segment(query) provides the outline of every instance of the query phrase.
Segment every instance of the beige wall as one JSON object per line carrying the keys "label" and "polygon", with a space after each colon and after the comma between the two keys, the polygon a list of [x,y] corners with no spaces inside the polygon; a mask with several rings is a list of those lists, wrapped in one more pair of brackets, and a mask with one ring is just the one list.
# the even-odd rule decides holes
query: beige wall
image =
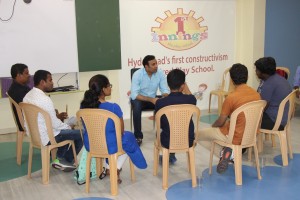
{"label": "beige wall", "polygon": [[258,82],[255,72],[254,67],[254,63],[258,58],[263,57],[264,53],[265,21],[265,12],[266,0],[237,0],[236,31],[236,42],[235,61],[247,65],[249,72],[249,77],[248,84],[254,88],[257,88]]}
{"label": "beige wall", "polygon": [[[258,84],[253,67],[253,62],[264,55],[264,44],[265,10],[266,0],[237,0],[236,31],[236,47],[235,60],[246,65],[249,70],[249,79],[248,84],[253,87],[256,88]],[[113,86],[111,101],[118,103],[120,102],[120,92],[124,93],[124,91],[119,91],[118,87],[120,83],[118,70],[111,70],[113,71],[90,72],[83,72],[79,74],[80,82],[80,90],[86,90],[90,78],[94,75],[99,73],[107,75]],[[83,92],[78,92],[78,93],[55,95],[50,96],[52,97],[55,107],[60,111],[64,111],[67,103],[68,105],[69,115],[74,116],[79,107],[79,104],[83,96]],[[7,97],[0,100],[1,119],[0,120],[0,134],[12,132],[16,130]]]}

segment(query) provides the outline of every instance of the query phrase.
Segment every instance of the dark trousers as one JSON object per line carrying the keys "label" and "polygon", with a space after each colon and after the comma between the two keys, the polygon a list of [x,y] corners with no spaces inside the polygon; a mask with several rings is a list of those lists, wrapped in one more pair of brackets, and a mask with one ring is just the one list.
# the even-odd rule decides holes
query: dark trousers
{"label": "dark trousers", "polygon": [[[264,112],[263,114],[261,126],[262,129],[272,130],[275,124],[275,122],[273,122],[271,118]],[[284,130],[284,126],[282,125],[280,125],[278,130],[280,130],[278,131]]]}
{"label": "dark trousers", "polygon": [[142,101],[135,99],[136,100],[131,100],[131,103],[133,111],[133,120],[134,130],[134,134],[136,138],[140,138],[143,139],[143,134],[141,130],[142,129],[141,124],[141,116],[142,110],[153,109],[154,111],[155,105],[150,102]]}
{"label": "dark trousers", "polygon": [[[55,139],[57,143],[60,142],[67,140],[73,140],[75,145],[76,155],[79,153],[83,145],[82,139],[81,137],[80,130],[64,129],[66,130],[61,130],[61,131],[55,138]],[[71,146],[68,150],[69,145],[64,145],[66,146],[59,147],[57,153],[57,157],[59,158],[63,158],[68,162],[73,163],[74,159],[72,148]]]}

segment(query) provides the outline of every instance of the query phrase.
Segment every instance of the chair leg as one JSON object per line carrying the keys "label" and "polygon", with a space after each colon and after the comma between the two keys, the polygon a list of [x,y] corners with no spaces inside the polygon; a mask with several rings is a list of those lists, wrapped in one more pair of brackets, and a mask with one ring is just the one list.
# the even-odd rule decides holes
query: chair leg
{"label": "chair leg", "polygon": [[131,176],[131,181],[135,181],[137,179],[135,177],[134,166],[131,160],[129,159],[130,168]]}
{"label": "chair leg", "polygon": [[22,153],[22,146],[24,135],[26,133],[18,131],[17,130],[16,146],[16,152],[17,164],[20,165],[21,165]]}
{"label": "chair leg", "polygon": [[213,156],[214,152],[215,142],[212,142],[211,145],[210,157],[209,166],[209,173],[211,176],[212,172],[212,168]]}
{"label": "chair leg", "polygon": [[158,148],[154,145],[154,156],[153,171],[153,176],[157,176],[158,170],[158,164],[159,156],[159,152]]}
{"label": "chair leg", "polygon": [[169,189],[168,188],[168,181],[169,165],[169,150],[164,148],[163,149],[163,164],[162,162],[163,168],[163,183],[162,188],[165,190]]}
{"label": "chair leg", "polygon": [[50,160],[50,151],[48,147],[43,147],[41,148],[42,166],[42,183],[46,185],[47,184],[49,183],[49,172],[50,174],[49,169],[50,171],[49,167],[50,163],[49,164]]}
{"label": "chair leg", "polygon": [[276,144],[275,135],[271,135],[272,145],[272,147],[276,147]]}
{"label": "chair leg", "polygon": [[283,166],[287,166],[288,164],[287,148],[287,143],[286,134],[285,132],[281,132],[277,135],[279,136],[281,151],[282,156],[282,160]]}
{"label": "chair leg", "polygon": [[249,147],[247,151],[248,151],[248,161],[251,162],[252,158],[252,148],[254,147]]}
{"label": "chair leg", "polygon": [[28,163],[28,178],[31,178],[32,164],[33,151],[33,147],[31,143],[30,144],[29,148]]}
{"label": "chair leg", "polygon": [[265,139],[266,141],[270,140],[270,135],[269,134],[265,134]]}
{"label": "chair leg", "polygon": [[78,165],[77,154],[76,153],[74,141],[71,142],[72,150],[74,159],[74,163],[77,167]]}
{"label": "chair leg", "polygon": [[291,141],[291,136],[290,129],[289,124],[286,132],[287,142],[289,153],[289,158],[292,159],[293,159],[293,153]]}
{"label": "chair leg", "polygon": [[209,100],[209,104],[208,113],[212,112],[211,111],[211,100],[212,94],[210,92]]}
{"label": "chair leg", "polygon": [[94,159],[96,159],[96,169],[97,177],[99,177],[101,173],[102,167],[102,158],[98,157]]}
{"label": "chair leg", "polygon": [[118,190],[117,175],[117,156],[116,154],[112,154],[112,156],[111,154],[109,158],[110,170],[110,179],[111,191],[111,195],[116,196],[118,194]]}
{"label": "chair leg", "polygon": [[[86,175],[89,175],[90,173],[91,157],[90,153],[88,151],[86,161]],[[89,193],[90,185],[90,176],[86,176],[86,193]]]}
{"label": "chair leg", "polygon": [[255,158],[257,173],[258,179],[261,180],[262,179],[260,171],[260,167],[258,154],[258,150],[256,144],[254,147],[253,145]]}
{"label": "chair leg", "polygon": [[257,136],[257,143],[258,151],[260,154],[263,150],[263,133],[259,133]]}
{"label": "chair leg", "polygon": [[[153,120],[153,130],[155,130],[155,117]],[[153,114],[153,116],[154,116],[154,115]]]}
{"label": "chair leg", "polygon": [[192,187],[196,187],[197,185],[196,173],[195,164],[195,159],[194,148],[192,147],[190,148],[189,149],[189,157],[188,155],[190,163],[189,164],[190,171],[192,180]]}
{"label": "chair leg", "polygon": [[221,113],[223,101],[223,95],[218,95],[218,112],[219,116]]}
{"label": "chair leg", "polygon": [[189,152],[186,152],[187,160],[187,162],[188,172],[191,173],[191,169],[190,160],[190,156]]}
{"label": "chair leg", "polygon": [[235,177],[235,181],[236,185],[242,185],[242,147],[239,145],[234,145],[233,147],[234,157],[234,161]]}

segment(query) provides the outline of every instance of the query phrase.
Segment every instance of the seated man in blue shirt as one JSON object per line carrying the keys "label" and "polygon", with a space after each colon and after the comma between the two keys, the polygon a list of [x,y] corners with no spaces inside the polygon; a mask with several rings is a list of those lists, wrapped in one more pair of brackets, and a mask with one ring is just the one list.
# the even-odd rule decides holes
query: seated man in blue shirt
{"label": "seated man in blue shirt", "polygon": [[143,64],[144,68],[139,69],[133,74],[131,88],[131,103],[133,107],[133,114],[134,134],[136,138],[139,145],[142,143],[143,135],[141,128],[141,117],[142,109],[154,109],[154,106],[157,99],[156,95],[158,87],[163,97],[168,95],[169,91],[164,73],[162,70],[158,69],[157,61],[153,55],[147,55],[143,60]]}
{"label": "seated man in blue shirt", "polygon": [[[196,105],[196,99],[189,89],[189,88],[185,81],[185,74],[182,70],[176,69],[172,69],[167,76],[167,82],[171,92],[167,97],[159,99],[156,102],[155,109],[155,113],[162,108],[170,105],[185,104],[191,104]],[[168,121],[166,117],[167,116],[162,116],[161,119],[161,130],[162,128],[161,137],[161,145],[166,148],[169,148],[170,138],[170,129]],[[189,126],[189,147],[193,146],[193,143],[195,138],[194,133],[194,125],[192,119]],[[170,163],[173,164],[177,160],[174,153],[171,153],[169,159]]]}
{"label": "seated man in blue shirt", "polygon": [[[258,93],[260,93],[261,99],[267,101],[267,104],[263,114],[261,128],[271,130],[273,129],[278,113],[279,105],[284,98],[292,91],[291,87],[286,79],[276,73],[276,62],[274,58],[270,57],[264,57],[259,59],[255,62],[256,70],[257,77],[262,80],[258,88]],[[283,116],[279,130],[283,130],[287,122],[288,114],[288,110],[287,106],[284,110]]]}

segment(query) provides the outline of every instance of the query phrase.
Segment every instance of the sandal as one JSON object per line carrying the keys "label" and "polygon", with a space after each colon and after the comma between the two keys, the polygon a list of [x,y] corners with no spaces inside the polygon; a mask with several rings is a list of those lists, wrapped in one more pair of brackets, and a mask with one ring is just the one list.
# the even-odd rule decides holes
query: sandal
{"label": "sandal", "polygon": [[[110,173],[110,170],[105,168],[106,167],[103,167],[103,171],[100,175],[99,178],[102,179],[108,175],[109,177]],[[117,171],[117,175],[118,179],[117,180],[118,184],[121,184],[122,182],[122,180],[120,178],[120,172],[122,171],[122,167],[119,171],[119,168]]]}
{"label": "sandal", "polygon": [[104,167],[103,166],[103,170],[99,177],[100,180],[101,178],[101,180],[107,176],[105,175],[109,175],[109,170],[107,173],[107,169]]}
{"label": "sandal", "polygon": [[122,182],[122,180],[120,178],[120,172],[122,171],[122,167],[119,171],[119,168],[117,171],[117,175],[118,179],[117,180],[118,184],[121,184]]}
{"label": "sandal", "polygon": [[142,142],[142,138],[136,138],[136,141],[139,146],[141,146]]}
{"label": "sandal", "polygon": [[227,170],[229,162],[230,162],[230,158],[232,153],[232,149],[227,147],[223,149],[225,150],[224,151],[222,157],[219,162],[217,166],[217,172],[221,174],[225,172]]}

